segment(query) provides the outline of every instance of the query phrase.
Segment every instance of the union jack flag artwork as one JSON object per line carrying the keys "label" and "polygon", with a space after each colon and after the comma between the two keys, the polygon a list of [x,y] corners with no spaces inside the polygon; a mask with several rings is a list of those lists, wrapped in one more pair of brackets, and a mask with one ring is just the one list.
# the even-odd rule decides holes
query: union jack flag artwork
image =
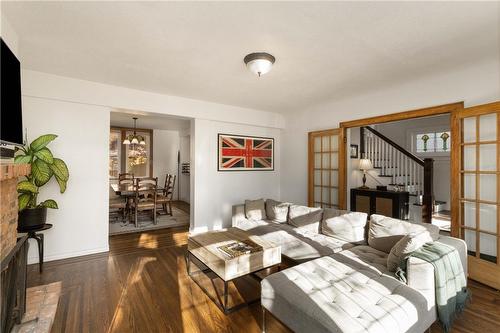
{"label": "union jack flag artwork", "polygon": [[218,137],[218,153],[218,171],[225,171],[250,170],[274,170],[274,163],[273,159],[274,149],[274,139],[272,138],[253,137],[219,134]]}

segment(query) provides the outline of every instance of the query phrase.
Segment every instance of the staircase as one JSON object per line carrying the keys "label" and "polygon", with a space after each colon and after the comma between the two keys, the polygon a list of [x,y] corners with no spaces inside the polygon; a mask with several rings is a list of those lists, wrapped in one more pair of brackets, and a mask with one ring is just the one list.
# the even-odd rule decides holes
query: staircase
{"label": "staircase", "polygon": [[360,150],[362,157],[367,158],[372,162],[374,169],[378,170],[378,177],[386,178],[388,182],[388,188],[396,190],[405,191],[409,192],[417,205],[422,205],[422,221],[431,223],[434,200],[432,187],[433,179],[433,159],[428,158],[422,159],[402,147],[371,127],[360,127]]}

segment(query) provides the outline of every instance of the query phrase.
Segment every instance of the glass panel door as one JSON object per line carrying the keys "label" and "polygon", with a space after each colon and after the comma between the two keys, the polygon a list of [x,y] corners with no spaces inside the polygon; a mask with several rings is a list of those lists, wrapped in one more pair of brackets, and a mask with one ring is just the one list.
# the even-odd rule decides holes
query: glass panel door
{"label": "glass panel door", "polygon": [[112,179],[117,178],[121,171],[121,144],[122,140],[121,137],[121,131],[119,130],[111,129],[110,133],[109,146],[109,178]]}
{"label": "glass panel door", "polygon": [[453,127],[452,132],[453,142],[459,143],[459,147],[453,147],[452,160],[452,171],[458,181],[452,183],[452,192],[459,194],[453,200],[457,211],[454,215],[452,231],[454,236],[464,239],[467,245],[469,277],[498,289],[500,288],[500,248],[499,244],[500,214],[499,204],[500,188],[500,103],[492,103],[490,104],[469,108],[459,111],[457,115],[452,116]]}
{"label": "glass panel door", "polygon": [[343,149],[343,137],[341,129],[333,129],[331,130],[313,132],[309,133],[309,206],[328,208],[344,208],[344,193],[345,189],[342,189],[343,179],[343,170],[345,153]]}

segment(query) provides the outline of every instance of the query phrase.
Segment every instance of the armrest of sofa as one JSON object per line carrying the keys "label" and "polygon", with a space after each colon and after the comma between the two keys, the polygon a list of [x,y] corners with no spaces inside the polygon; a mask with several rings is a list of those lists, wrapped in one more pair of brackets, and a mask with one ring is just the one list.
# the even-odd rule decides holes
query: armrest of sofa
{"label": "armrest of sofa", "polygon": [[241,222],[243,222],[247,220],[245,214],[245,206],[244,204],[240,204],[238,205],[233,205],[232,208],[232,225],[233,227],[237,227],[239,226]]}
{"label": "armrest of sofa", "polygon": [[[429,308],[435,305],[435,291],[434,268],[431,264],[421,259],[413,257],[410,257],[407,264],[407,282],[408,286],[422,293],[427,300]],[[466,243],[461,239],[445,236],[440,236],[437,242],[452,246],[457,249],[461,259],[465,276],[467,278],[467,250]]]}
{"label": "armrest of sofa", "polygon": [[456,248],[459,253],[463,268],[465,275],[466,279],[468,275],[467,266],[467,246],[464,240],[457,238],[446,236],[440,236],[437,242],[439,242],[453,247]]}

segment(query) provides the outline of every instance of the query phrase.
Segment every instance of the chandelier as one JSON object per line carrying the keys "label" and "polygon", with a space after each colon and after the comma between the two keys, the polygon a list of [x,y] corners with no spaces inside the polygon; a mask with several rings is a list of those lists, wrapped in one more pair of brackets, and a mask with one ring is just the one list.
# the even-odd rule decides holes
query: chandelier
{"label": "chandelier", "polygon": [[146,145],[146,143],[143,136],[139,135],[137,135],[136,130],[136,122],[138,118],[137,117],[133,117],[134,123],[134,130],[133,134],[127,136],[123,142],[123,144],[128,145],[132,144],[135,145],[135,144]]}

